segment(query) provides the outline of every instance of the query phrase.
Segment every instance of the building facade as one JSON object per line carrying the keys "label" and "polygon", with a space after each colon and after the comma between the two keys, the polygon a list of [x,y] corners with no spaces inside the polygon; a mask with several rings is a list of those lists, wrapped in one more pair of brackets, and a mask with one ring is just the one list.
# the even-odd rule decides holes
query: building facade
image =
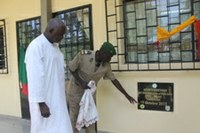
{"label": "building facade", "polygon": [[[114,72],[117,78],[128,92],[135,98],[140,101],[140,88],[139,83],[173,83],[173,95],[172,99],[173,107],[173,111],[164,110],[166,111],[147,109],[140,103],[134,105],[130,104],[124,96],[116,90],[110,81],[105,80],[101,80],[98,85],[97,96],[97,108],[99,113],[100,119],[97,124],[98,130],[108,131],[115,133],[131,133],[135,132],[146,133],[186,133],[190,132],[194,133],[198,133],[200,129],[199,125],[200,121],[199,114],[200,110],[199,106],[200,102],[199,96],[200,92],[198,83],[200,78],[199,49],[199,41],[195,25],[196,21],[192,23],[179,32],[166,39],[159,41],[157,39],[157,27],[159,26],[169,32],[189,20],[191,16],[195,16],[195,20],[200,20],[200,0],[75,0],[51,0],[51,16],[61,18],[65,24],[68,30],[63,39],[60,45],[61,50],[63,53],[67,64],[80,49],[90,49],[97,50],[104,41],[109,41],[115,45],[117,55],[112,59],[111,64]],[[42,33],[43,15],[44,6],[41,0],[19,0],[15,1],[1,0],[0,5],[0,114],[26,118],[27,97],[21,93],[20,78],[20,48],[26,49],[31,40],[41,33]],[[66,82],[71,75],[66,67]],[[150,95],[155,96],[151,92],[146,98]]]}

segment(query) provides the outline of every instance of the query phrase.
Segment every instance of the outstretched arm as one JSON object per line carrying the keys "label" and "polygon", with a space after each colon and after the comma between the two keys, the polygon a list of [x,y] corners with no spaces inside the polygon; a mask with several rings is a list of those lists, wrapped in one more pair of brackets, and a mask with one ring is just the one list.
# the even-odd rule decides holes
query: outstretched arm
{"label": "outstretched arm", "polygon": [[112,82],[117,89],[123,94],[124,94],[124,96],[131,102],[129,103],[134,103],[132,104],[137,103],[137,101],[127,93],[120,83],[117,79],[114,80],[112,80]]}

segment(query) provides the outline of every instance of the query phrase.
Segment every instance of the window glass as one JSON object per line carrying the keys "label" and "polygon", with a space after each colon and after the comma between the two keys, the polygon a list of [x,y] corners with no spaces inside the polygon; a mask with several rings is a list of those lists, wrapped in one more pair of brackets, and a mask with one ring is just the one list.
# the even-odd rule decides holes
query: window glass
{"label": "window glass", "polygon": [[7,50],[6,35],[6,25],[5,20],[0,20],[0,74],[7,74],[8,72],[8,65],[7,60],[8,62],[7,57]]}
{"label": "window glass", "polygon": [[0,69],[1,69],[5,68],[5,64],[4,51],[4,32],[2,27],[0,27]]}
{"label": "window glass", "polygon": [[[64,11],[58,12],[59,13],[54,13],[53,16],[61,19],[66,24],[66,28],[67,30],[62,41],[60,45],[61,50],[63,53],[65,58],[66,68],[66,79],[69,79],[70,77],[70,73],[68,68],[67,68],[69,61],[73,59],[73,58],[80,50],[85,49],[93,49],[93,41],[92,32],[91,13],[91,5],[86,5],[88,6],[79,7],[72,9]],[[113,18],[110,20],[113,21]],[[112,29],[114,27],[113,25]]]}
{"label": "window glass", "polygon": [[41,28],[40,19],[38,16],[37,18],[33,18],[25,20],[19,21],[16,23],[17,31],[17,36],[18,46],[19,48],[24,47],[22,48],[26,49],[30,42],[35,38],[41,34]]}
{"label": "window glass", "polygon": [[127,21],[126,25],[127,27],[125,28],[135,28],[136,27],[135,20],[135,13],[133,12],[131,13],[127,13],[126,18],[127,19],[126,23]]}
{"label": "window glass", "polygon": [[134,4],[136,8],[136,17],[137,19],[141,18],[145,18],[146,17],[145,12],[145,3],[138,3]]}
{"label": "window glass", "polygon": [[[111,8],[114,12],[110,14],[106,12],[107,37],[108,41],[115,44],[115,47],[117,51],[117,56],[114,60],[110,60],[114,70],[121,70],[119,71],[128,70],[173,70],[171,69],[182,70],[190,69],[200,70],[199,60],[200,54],[200,45],[198,42],[198,38],[194,23],[187,26],[176,33],[172,32],[191,17],[191,16],[195,15],[197,19],[200,19],[200,0],[141,0],[124,0],[121,2],[114,0],[105,0],[106,3],[113,3],[111,4],[106,4],[106,9],[108,12]],[[157,30],[158,26],[163,29],[163,33],[166,33],[166,36],[170,35],[170,37],[166,37],[165,39],[158,41]]]}
{"label": "window glass", "polygon": [[[127,37],[127,46],[134,44],[137,46],[137,51],[138,57],[133,60],[137,60],[140,64],[140,62],[148,62],[157,61],[164,62],[177,61],[181,61],[181,56],[182,54],[186,56],[187,55],[192,56],[188,52],[185,54],[183,50],[196,50],[192,48],[192,36],[194,36],[192,33],[192,24],[182,30],[180,33],[175,34],[168,39],[161,42],[156,47],[157,37],[157,26],[161,27],[167,31],[171,31],[185,21],[190,18],[192,13],[191,10],[191,2],[188,0],[156,0],[158,1],[153,0],[149,0],[145,2],[135,1],[127,2],[126,5],[127,9],[131,10],[130,7],[135,7],[136,17],[134,13],[130,14],[131,13],[125,13],[126,17],[127,17],[126,22],[126,27],[127,31],[125,36]],[[199,11],[196,5],[200,4],[197,2],[194,9]],[[128,30],[128,28],[136,28],[136,33],[135,30]],[[133,50],[129,49],[127,52],[131,51],[131,54],[127,55],[131,56]],[[190,56],[187,60],[192,59]],[[132,59],[131,57],[128,59]]]}
{"label": "window glass", "polygon": [[156,10],[148,10],[146,11],[147,15],[147,25],[150,26],[155,26],[157,24],[156,17]]}

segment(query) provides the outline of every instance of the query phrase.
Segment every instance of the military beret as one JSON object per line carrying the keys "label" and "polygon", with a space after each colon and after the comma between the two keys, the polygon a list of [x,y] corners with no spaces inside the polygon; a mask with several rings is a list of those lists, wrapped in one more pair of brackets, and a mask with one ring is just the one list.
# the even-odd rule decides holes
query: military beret
{"label": "military beret", "polygon": [[112,55],[116,55],[116,51],[114,47],[111,43],[107,42],[104,42],[101,47],[100,50],[104,50],[112,54]]}

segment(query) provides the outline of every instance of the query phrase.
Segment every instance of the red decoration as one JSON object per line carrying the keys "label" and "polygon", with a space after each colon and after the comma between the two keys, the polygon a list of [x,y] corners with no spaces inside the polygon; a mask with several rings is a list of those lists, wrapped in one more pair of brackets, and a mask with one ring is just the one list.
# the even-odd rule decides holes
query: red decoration
{"label": "red decoration", "polygon": [[161,42],[157,41],[156,41],[155,45],[157,49],[158,47],[160,43]]}
{"label": "red decoration", "polygon": [[26,84],[22,84],[22,94],[27,95],[28,95],[28,85]]}
{"label": "red decoration", "polygon": [[196,28],[197,38],[198,39],[197,41],[198,45],[197,43],[198,47],[198,58],[200,61],[200,20],[196,20],[195,24]]}

